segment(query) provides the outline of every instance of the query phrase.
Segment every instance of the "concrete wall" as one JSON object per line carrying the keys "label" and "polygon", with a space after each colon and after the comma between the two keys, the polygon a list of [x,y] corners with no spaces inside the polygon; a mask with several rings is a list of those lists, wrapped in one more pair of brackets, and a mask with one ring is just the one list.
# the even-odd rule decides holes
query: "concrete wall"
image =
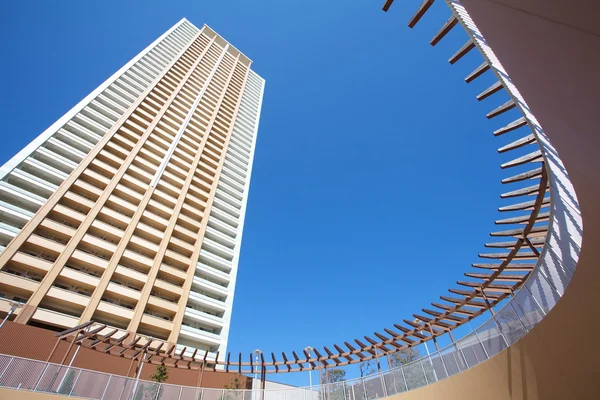
{"label": "concrete wall", "polygon": [[[50,354],[56,342],[55,332],[39,328],[7,321],[0,331],[0,354],[5,354],[45,361]],[[118,375],[126,376],[130,365],[130,360],[102,353],[91,349],[81,348],[73,363],[73,367],[88,369]],[[179,385],[198,386],[199,371],[176,368],[169,368],[169,378],[166,383]],[[202,379],[202,386],[209,388],[221,388],[230,383],[231,379],[239,375],[233,373],[215,372],[206,371]],[[69,345],[66,341],[61,341],[50,362],[60,363],[68,349]],[[141,379],[150,380],[150,376],[156,371],[156,365],[145,365],[141,374]],[[251,386],[251,379],[240,375],[240,379],[247,389]],[[65,365],[69,364],[75,352],[75,346],[68,355],[65,361]],[[129,377],[134,377],[135,364]]]}

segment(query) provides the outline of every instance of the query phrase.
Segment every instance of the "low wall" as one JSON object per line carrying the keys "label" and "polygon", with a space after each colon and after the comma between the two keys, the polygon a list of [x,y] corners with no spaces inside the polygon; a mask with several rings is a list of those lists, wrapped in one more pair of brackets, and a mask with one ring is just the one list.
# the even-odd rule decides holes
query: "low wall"
{"label": "low wall", "polygon": [[[48,330],[7,321],[0,331],[0,354],[7,354],[32,359],[46,361],[56,342],[55,332]],[[123,376],[127,375],[131,362],[130,360],[81,347],[71,366]],[[202,380],[202,386],[208,388],[221,388],[230,383],[232,378],[238,377],[245,388],[250,388],[252,383],[250,378],[232,373],[205,371]],[[169,368],[169,378],[167,383],[172,384],[190,386],[197,386],[199,379],[199,371],[176,368]],[[49,362],[60,363],[69,347],[69,342],[61,341]],[[150,376],[156,371],[156,365],[145,365],[140,376],[144,380],[150,380]],[[65,365],[69,364],[76,350],[75,345],[66,358]],[[134,377],[135,364],[129,376]]]}

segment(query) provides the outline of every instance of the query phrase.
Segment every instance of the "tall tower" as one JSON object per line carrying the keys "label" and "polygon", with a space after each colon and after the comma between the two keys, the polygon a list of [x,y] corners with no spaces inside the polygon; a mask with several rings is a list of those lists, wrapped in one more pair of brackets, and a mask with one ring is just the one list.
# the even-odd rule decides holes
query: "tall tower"
{"label": "tall tower", "polygon": [[178,344],[224,354],[227,344],[243,226],[264,85],[264,80],[250,69],[251,60],[206,26],[199,29],[184,19],[155,41],[0,168],[0,313],[7,313],[15,301],[25,304],[16,308],[14,321],[56,330],[64,330],[90,320]]}

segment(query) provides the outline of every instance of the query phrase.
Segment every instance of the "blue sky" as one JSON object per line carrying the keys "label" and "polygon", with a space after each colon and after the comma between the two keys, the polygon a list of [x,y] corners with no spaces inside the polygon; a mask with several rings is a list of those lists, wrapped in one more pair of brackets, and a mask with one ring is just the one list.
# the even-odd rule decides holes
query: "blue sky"
{"label": "blue sky", "polygon": [[[453,67],[446,61],[466,40],[466,33],[456,28],[434,49],[428,42],[451,13],[439,1],[413,31],[405,25],[421,1],[397,1],[388,14],[381,12],[382,1],[248,1],[76,1],[24,1],[0,3],[0,29],[3,39],[1,130],[0,164],[6,161],[109,76],[183,16],[198,26],[206,23],[255,61],[253,68],[267,81],[248,207],[228,350],[247,354],[256,348],[275,353],[350,341],[409,317],[439,298],[475,262],[498,216],[500,180],[510,174],[500,171],[499,164],[511,157],[498,155],[496,149],[511,140],[493,139],[492,131],[515,117],[513,113],[488,122],[484,115],[507,99],[503,92],[479,104],[474,97],[494,81],[490,72],[467,86],[462,79],[481,63],[481,56],[473,51]],[[307,385],[307,376],[283,379]]]}

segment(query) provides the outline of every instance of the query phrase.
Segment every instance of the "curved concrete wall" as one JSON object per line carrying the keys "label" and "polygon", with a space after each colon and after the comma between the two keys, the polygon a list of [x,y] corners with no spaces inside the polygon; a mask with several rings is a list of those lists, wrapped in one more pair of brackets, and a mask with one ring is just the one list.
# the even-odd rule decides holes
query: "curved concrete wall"
{"label": "curved concrete wall", "polygon": [[[523,96],[544,130],[535,129],[549,165],[553,200],[551,233],[537,272],[555,285],[551,288],[531,288],[534,296],[544,299],[543,307],[551,311],[532,331],[514,345],[478,366],[431,385],[395,397],[402,399],[577,399],[599,398],[597,377],[600,370],[600,350],[596,338],[600,323],[598,319],[600,302],[596,296],[600,287],[600,265],[597,247],[600,243],[600,136],[598,132],[600,111],[597,97],[600,92],[600,26],[597,22],[600,6],[597,2],[582,0],[461,0],[464,6]],[[577,195],[575,199],[564,166]],[[555,294],[565,293],[559,301]]]}

